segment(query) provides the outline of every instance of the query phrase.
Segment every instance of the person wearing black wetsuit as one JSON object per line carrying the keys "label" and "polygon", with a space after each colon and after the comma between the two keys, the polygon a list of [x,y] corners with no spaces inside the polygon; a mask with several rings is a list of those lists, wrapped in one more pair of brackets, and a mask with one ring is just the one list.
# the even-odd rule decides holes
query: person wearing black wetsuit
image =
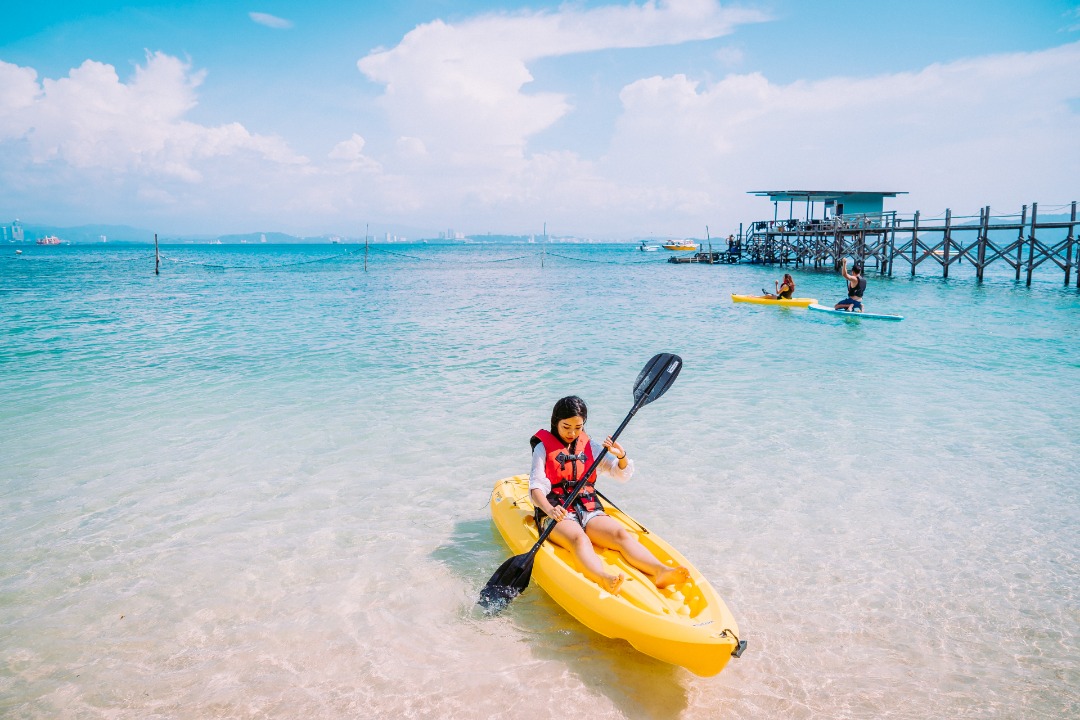
{"label": "person wearing black wetsuit", "polygon": [[863,312],[862,298],[866,287],[866,280],[863,274],[863,268],[861,263],[855,262],[850,273],[847,270],[847,258],[843,258],[841,266],[841,272],[848,284],[848,296],[835,305],[833,309],[855,312]]}

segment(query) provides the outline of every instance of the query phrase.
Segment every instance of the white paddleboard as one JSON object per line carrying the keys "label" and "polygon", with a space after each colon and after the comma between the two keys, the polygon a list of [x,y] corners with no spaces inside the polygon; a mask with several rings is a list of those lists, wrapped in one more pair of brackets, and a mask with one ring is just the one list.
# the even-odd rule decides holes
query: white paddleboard
{"label": "white paddleboard", "polygon": [[811,310],[852,318],[859,318],[878,319],[898,321],[903,320],[903,316],[895,315],[860,312],[855,312],[842,310],[838,310],[817,304],[811,304],[807,307]]}

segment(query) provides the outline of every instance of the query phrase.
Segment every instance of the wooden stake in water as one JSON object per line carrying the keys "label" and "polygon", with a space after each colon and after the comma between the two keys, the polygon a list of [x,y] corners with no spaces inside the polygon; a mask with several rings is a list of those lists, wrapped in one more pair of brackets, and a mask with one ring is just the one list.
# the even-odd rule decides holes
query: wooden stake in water
{"label": "wooden stake in water", "polygon": [[160,275],[160,259],[158,243],[158,236],[156,232],[154,236],[155,250],[155,275]]}

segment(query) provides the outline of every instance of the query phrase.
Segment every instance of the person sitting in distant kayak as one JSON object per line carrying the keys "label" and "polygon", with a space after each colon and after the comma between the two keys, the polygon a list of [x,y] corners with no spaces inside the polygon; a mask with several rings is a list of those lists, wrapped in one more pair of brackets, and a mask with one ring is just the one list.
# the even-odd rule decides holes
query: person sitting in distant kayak
{"label": "person sitting in distant kayak", "polygon": [[795,282],[790,274],[785,274],[782,283],[779,281],[774,281],[774,286],[776,286],[775,294],[765,293],[762,297],[768,299],[792,299],[795,287]]}
{"label": "person sitting in distant kayak", "polygon": [[847,258],[843,258],[841,265],[841,272],[848,283],[848,297],[836,304],[833,309],[855,312],[863,312],[862,297],[866,287],[866,280],[863,276],[863,265],[857,261],[853,264],[851,274],[847,270]]}
{"label": "person sitting in distant kayak", "polygon": [[604,447],[609,451],[591,477],[593,481],[601,470],[623,483],[633,475],[633,465],[622,446],[609,436],[599,445],[584,432],[588,407],[578,396],[567,396],[556,402],[552,412],[550,430],[539,430],[530,440],[532,447],[532,464],[529,485],[538,528],[542,533],[546,523],[554,521],[556,525],[550,536],[553,541],[573,552],[585,575],[613,594],[619,594],[626,576],[608,572],[592,545],[618,550],[632,565],[648,575],[657,588],[688,581],[690,572],[683,566],[670,567],[659,560],[632,533],[605,513],[596,494],[593,482],[586,483],[568,511],[562,506],[576,483]]}

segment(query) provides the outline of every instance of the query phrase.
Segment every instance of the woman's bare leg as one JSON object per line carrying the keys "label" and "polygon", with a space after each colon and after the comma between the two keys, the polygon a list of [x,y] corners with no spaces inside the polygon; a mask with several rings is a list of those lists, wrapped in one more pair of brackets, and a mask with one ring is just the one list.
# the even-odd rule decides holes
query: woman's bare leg
{"label": "woman's bare leg", "polygon": [[672,567],[664,564],[639,542],[636,536],[619,523],[610,517],[601,515],[594,518],[587,524],[586,533],[590,540],[603,547],[619,550],[633,566],[649,575],[656,586],[661,587],[689,580],[689,570],[682,566]]}
{"label": "woman's bare leg", "polygon": [[581,565],[584,573],[587,577],[614,595],[618,595],[626,577],[622,574],[614,575],[606,571],[602,561],[597,554],[589,537],[581,527],[570,518],[558,523],[549,537],[561,546],[570,550]]}

